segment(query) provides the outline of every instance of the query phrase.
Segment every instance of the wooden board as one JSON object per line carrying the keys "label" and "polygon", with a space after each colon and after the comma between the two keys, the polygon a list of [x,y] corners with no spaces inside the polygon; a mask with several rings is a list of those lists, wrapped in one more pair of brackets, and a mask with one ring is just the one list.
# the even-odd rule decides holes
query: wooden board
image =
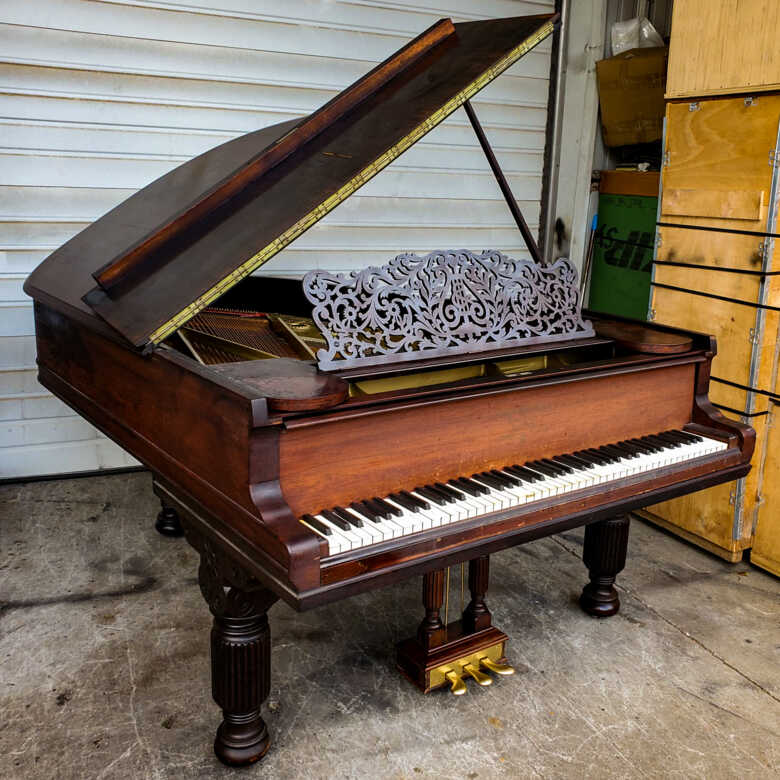
{"label": "wooden board", "polygon": [[762,464],[761,501],[758,508],[754,543],[751,553],[751,562],[780,577],[780,404],[771,404],[764,459]]}
{"label": "wooden board", "polygon": [[[754,273],[733,273],[715,269],[728,268],[754,272],[761,271],[764,261],[761,236],[661,227],[654,283],[650,298],[656,321],[715,334],[719,351],[712,364],[712,375],[744,387],[712,382],[710,400],[724,408],[745,411],[751,402],[753,412],[767,412],[768,396],[746,392],[748,385],[771,392],[777,382],[777,336],[780,325],[780,312],[764,311],[762,337],[754,344],[752,335],[758,323],[756,307],[714,297],[758,303],[761,277]],[[701,100],[693,111],[688,101],[667,104],[667,162],[662,172],[661,222],[762,232],[767,230],[774,170],[769,164],[769,152],[775,148],[780,117],[780,96],[768,95],[748,106],[742,98]],[[759,506],[758,497],[761,486],[760,464],[766,441],[766,415],[749,418],[758,435],[753,469],[738,490],[735,482],[648,508],[647,518],[728,560],[741,560],[742,551],[750,546]],[[767,305],[780,306],[780,277],[771,277],[766,297]],[[780,256],[776,249],[768,261],[770,270],[780,270]],[[751,379],[751,360],[758,360],[758,373]],[[728,417],[739,419],[737,414],[723,410]],[[687,264],[665,266],[663,262]],[[768,229],[777,230],[774,221]]]}
{"label": "wooden board", "polygon": [[773,0],[711,0],[704,6],[700,0],[674,0],[667,81],[667,98],[764,91],[780,89],[780,48],[776,45],[780,34],[780,4]]}

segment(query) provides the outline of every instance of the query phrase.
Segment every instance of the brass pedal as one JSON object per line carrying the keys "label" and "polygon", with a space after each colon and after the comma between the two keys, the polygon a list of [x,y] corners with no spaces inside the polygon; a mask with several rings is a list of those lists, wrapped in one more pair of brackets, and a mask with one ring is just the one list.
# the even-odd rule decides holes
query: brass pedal
{"label": "brass pedal", "polygon": [[503,676],[508,676],[515,673],[515,669],[509,665],[495,661],[486,656],[482,656],[479,660],[480,665],[497,674]]}
{"label": "brass pedal", "polygon": [[465,694],[467,690],[465,683],[460,675],[454,670],[451,669],[444,672],[445,679],[451,684],[450,692],[456,696]]}
{"label": "brass pedal", "polygon": [[466,663],[463,667],[464,671],[470,675],[479,685],[484,686],[492,685],[493,679],[481,671],[471,663]]}

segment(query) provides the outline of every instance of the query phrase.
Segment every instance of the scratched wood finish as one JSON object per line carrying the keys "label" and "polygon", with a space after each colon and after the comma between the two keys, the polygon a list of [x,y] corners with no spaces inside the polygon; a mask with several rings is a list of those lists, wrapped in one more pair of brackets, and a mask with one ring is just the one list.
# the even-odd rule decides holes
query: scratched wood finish
{"label": "scratched wood finish", "polygon": [[694,367],[686,365],[586,380],[570,385],[558,385],[437,403],[409,409],[288,430],[280,437],[280,470],[283,493],[293,512],[297,515],[397,490],[530,459],[565,453],[593,445],[678,427],[690,421],[693,401]]}

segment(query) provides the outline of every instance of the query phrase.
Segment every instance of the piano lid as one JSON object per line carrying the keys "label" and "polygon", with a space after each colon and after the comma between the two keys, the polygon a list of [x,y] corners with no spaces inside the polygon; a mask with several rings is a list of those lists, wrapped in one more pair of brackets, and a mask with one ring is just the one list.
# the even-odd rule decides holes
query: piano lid
{"label": "piano lid", "polygon": [[558,14],[452,24],[450,19],[442,19],[310,116],[250,133],[211,150],[163,176],[103,216],[48,257],[29,277],[24,289],[34,297],[59,300],[84,311],[84,303],[138,348],[158,343],[307,230],[552,32]]}

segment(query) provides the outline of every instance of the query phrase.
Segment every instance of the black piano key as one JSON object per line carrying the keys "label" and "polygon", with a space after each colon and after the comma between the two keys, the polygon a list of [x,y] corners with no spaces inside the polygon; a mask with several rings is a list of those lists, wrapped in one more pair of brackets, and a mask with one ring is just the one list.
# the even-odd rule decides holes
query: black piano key
{"label": "black piano key", "polygon": [[322,510],[319,514],[331,523],[342,530],[347,531],[351,530],[351,523],[343,519],[335,513],[329,510]]}
{"label": "black piano key", "polygon": [[402,490],[397,494],[405,498],[418,506],[419,509],[426,510],[430,509],[430,504],[423,499],[413,495],[409,491]]}
{"label": "black piano key", "polygon": [[611,464],[616,462],[619,458],[607,452],[602,448],[589,448],[587,451],[595,456],[598,456],[604,459],[604,464]]}
{"label": "black piano key", "polygon": [[446,496],[450,496],[454,500],[459,501],[464,499],[465,497],[463,492],[449,485],[438,482],[433,485],[433,487]]}
{"label": "black piano key", "polygon": [[555,470],[538,461],[531,461],[526,464],[527,467],[540,473],[546,475],[550,477],[554,477],[558,475]]}
{"label": "black piano key", "polygon": [[350,508],[359,513],[370,520],[375,523],[381,523],[381,518],[364,502],[355,502],[350,504]]}
{"label": "black piano key", "polygon": [[365,499],[363,502],[366,506],[373,510],[376,515],[380,518],[385,519],[389,519],[390,515],[390,512],[382,506],[374,499]]}
{"label": "black piano key", "polygon": [[696,443],[704,441],[703,437],[692,433],[688,431],[681,430],[669,431],[678,435],[682,437],[692,443]]}
{"label": "black piano key", "polygon": [[557,456],[552,460],[559,462],[562,462],[570,466],[574,469],[585,470],[593,468],[593,464],[585,460],[572,455],[563,455]]}
{"label": "black piano key", "polygon": [[416,512],[423,508],[419,505],[423,502],[415,502],[411,496],[408,498],[400,493],[392,493],[387,497],[409,511]]}
{"label": "black piano key", "polygon": [[477,495],[484,495],[489,494],[490,490],[488,487],[481,483],[475,482],[474,480],[464,477],[456,479],[456,482],[464,487],[477,491]]}
{"label": "black piano key", "polygon": [[626,454],[610,445],[605,445],[601,447],[600,446],[599,451],[614,457],[616,461],[627,457]]}
{"label": "black piano key", "polygon": [[392,516],[397,516],[399,517],[403,515],[403,511],[388,503],[382,499],[375,496],[372,500],[373,503],[378,505],[382,508]]}
{"label": "black piano key", "polygon": [[610,444],[609,447],[610,449],[615,452],[622,455],[622,457],[632,459],[638,457],[638,455],[636,452],[620,443]]}
{"label": "black piano key", "polygon": [[677,437],[667,433],[658,433],[657,437],[674,445],[679,446],[687,445],[689,443],[682,440]]}
{"label": "black piano key", "polygon": [[576,456],[589,460],[596,465],[605,465],[613,461],[600,452],[590,450],[580,450],[575,453]]}
{"label": "black piano key", "polygon": [[644,436],[640,438],[640,441],[654,447],[656,452],[661,452],[667,449],[667,444],[659,440],[654,439],[649,436]]}
{"label": "black piano key", "polygon": [[475,473],[471,478],[481,482],[496,490],[503,490],[506,485],[488,473]]}
{"label": "black piano key", "polygon": [[498,480],[506,487],[514,487],[521,483],[515,477],[509,474],[505,474],[498,470],[490,470],[488,473]]}
{"label": "black piano key", "polygon": [[623,445],[631,448],[640,455],[645,455],[650,454],[654,451],[647,445],[642,443],[635,439],[625,440],[626,441],[621,442]]}
{"label": "black piano key", "polygon": [[681,446],[678,442],[668,441],[659,437],[655,435],[648,435],[646,438],[656,443],[665,448],[676,448]]}
{"label": "black piano key", "polygon": [[513,474],[529,481],[534,482],[543,480],[543,476],[535,472],[517,464],[505,467],[505,470]]}
{"label": "black piano key", "polygon": [[556,463],[553,459],[545,458],[540,461],[546,465],[557,470],[558,474],[562,476],[570,473],[574,470],[565,464],[560,463]]}
{"label": "black piano key", "polygon": [[342,507],[333,507],[332,512],[355,527],[363,527],[363,521]]}
{"label": "black piano key", "polygon": [[415,488],[414,492],[419,494],[436,504],[443,506],[450,502],[436,491],[426,487],[419,487]]}
{"label": "black piano key", "polygon": [[451,480],[448,484],[468,495],[475,496],[480,495],[479,487],[475,483],[463,482],[459,480]]}
{"label": "black piano key", "polygon": [[303,514],[302,519],[314,529],[326,536],[332,535],[332,530],[326,525],[309,514]]}
{"label": "black piano key", "polygon": [[687,445],[693,443],[691,439],[685,436],[679,431],[672,430],[668,430],[658,435],[669,437],[676,441],[680,442],[682,444]]}
{"label": "black piano key", "polygon": [[644,441],[640,439],[634,439],[628,440],[633,444],[639,447],[645,449],[649,453],[653,454],[661,451],[661,447],[650,442]]}

